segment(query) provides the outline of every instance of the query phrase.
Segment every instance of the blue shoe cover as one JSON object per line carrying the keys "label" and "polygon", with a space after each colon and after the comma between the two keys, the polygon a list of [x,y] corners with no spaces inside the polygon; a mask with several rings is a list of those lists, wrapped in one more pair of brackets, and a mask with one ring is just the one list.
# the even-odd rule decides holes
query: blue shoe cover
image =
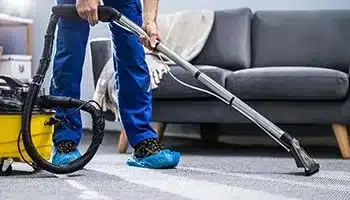
{"label": "blue shoe cover", "polygon": [[173,168],[178,165],[178,164],[180,160],[180,154],[179,152],[171,151],[167,149],[165,149],[156,154],[147,157],[141,158],[136,157],[131,155],[128,159],[127,164],[130,166],[138,167],[143,168],[160,169]]}
{"label": "blue shoe cover", "polygon": [[52,163],[54,165],[59,166],[66,165],[72,162],[81,156],[80,151],[78,150],[76,150],[72,152],[67,154],[65,153],[56,153],[53,158]]}

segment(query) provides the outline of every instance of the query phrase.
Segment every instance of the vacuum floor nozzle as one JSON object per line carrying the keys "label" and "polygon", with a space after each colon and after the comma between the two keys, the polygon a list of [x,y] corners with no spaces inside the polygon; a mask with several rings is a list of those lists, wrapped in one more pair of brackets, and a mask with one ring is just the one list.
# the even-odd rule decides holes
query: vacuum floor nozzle
{"label": "vacuum floor nozzle", "polygon": [[299,144],[299,142],[295,139],[293,139],[291,143],[291,153],[295,160],[298,168],[304,168],[305,170],[305,174],[306,176],[310,176],[318,172],[320,167],[320,165],[313,160]]}

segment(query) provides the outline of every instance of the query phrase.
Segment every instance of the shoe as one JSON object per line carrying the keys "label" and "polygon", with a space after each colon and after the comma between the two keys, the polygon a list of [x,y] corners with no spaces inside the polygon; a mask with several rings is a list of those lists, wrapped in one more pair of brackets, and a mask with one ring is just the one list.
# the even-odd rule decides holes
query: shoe
{"label": "shoe", "polygon": [[62,141],[55,145],[55,154],[52,161],[52,164],[58,166],[66,165],[72,162],[78,158],[81,157],[81,153],[80,152],[77,148],[76,144],[74,142],[67,140],[66,141]]}
{"label": "shoe", "polygon": [[52,163],[53,165],[60,166],[67,165],[82,156],[79,150],[78,149],[74,151],[69,153],[60,153],[56,152],[53,158]]}
{"label": "shoe", "polygon": [[143,168],[160,169],[166,169],[173,168],[177,166],[180,160],[180,156],[181,156],[179,152],[168,150],[170,149],[164,149],[158,141],[159,140],[153,139],[148,139],[135,146],[135,153],[128,158],[127,163],[130,166]]}

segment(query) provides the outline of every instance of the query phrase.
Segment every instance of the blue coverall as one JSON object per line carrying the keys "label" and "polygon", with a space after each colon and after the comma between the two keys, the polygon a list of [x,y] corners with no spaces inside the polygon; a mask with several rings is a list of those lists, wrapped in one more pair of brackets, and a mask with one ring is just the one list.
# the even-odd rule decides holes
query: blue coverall
{"label": "blue coverall", "polygon": [[[116,72],[116,78],[119,89],[119,106],[121,118],[128,139],[131,146],[134,146],[145,139],[152,138],[157,138],[157,134],[150,124],[152,110],[151,103],[152,95],[149,72],[145,59],[145,53],[142,44],[137,36],[129,32],[114,24],[109,24],[110,29],[114,46],[114,64]],[[80,100],[81,92],[81,87],[82,71],[90,29],[87,20],[59,19],[58,26],[56,52],[53,63],[53,75],[51,81],[50,91],[51,95],[72,97]],[[82,125],[81,112],[76,112],[78,113],[68,118],[73,127],[67,124],[56,129],[53,139],[54,145],[63,140],[70,140],[79,144],[82,136]],[[142,25],[142,6],[140,0],[104,0],[104,5],[112,7],[116,9],[140,26]],[[61,118],[65,115],[69,115],[74,110],[57,110],[56,118]],[[66,4],[76,4],[75,0],[57,0],[57,5]],[[84,88],[94,87],[91,85],[83,85]]]}

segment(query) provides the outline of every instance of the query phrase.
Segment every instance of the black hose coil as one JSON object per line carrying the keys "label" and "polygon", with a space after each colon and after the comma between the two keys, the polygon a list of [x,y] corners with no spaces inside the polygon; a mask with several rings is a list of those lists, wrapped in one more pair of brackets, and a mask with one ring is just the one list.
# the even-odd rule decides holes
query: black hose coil
{"label": "black hose coil", "polygon": [[[73,99],[68,97],[46,96],[42,96],[38,98],[38,94],[51,60],[52,51],[55,31],[58,20],[58,16],[52,14],[46,31],[44,47],[42,57],[40,61],[40,64],[30,86],[23,106],[22,117],[22,137],[24,146],[27,153],[38,168],[57,174],[64,174],[71,173],[83,169],[85,165],[91,161],[103,139],[105,124],[104,118],[101,109],[98,109],[89,102],[81,100]],[[55,107],[66,108],[78,108],[91,114],[92,118],[92,142],[86,152],[82,156],[66,166],[56,166],[42,158],[36,149],[33,143],[30,130],[31,130],[31,124],[32,112],[35,105],[39,105],[44,108],[50,109]]]}

